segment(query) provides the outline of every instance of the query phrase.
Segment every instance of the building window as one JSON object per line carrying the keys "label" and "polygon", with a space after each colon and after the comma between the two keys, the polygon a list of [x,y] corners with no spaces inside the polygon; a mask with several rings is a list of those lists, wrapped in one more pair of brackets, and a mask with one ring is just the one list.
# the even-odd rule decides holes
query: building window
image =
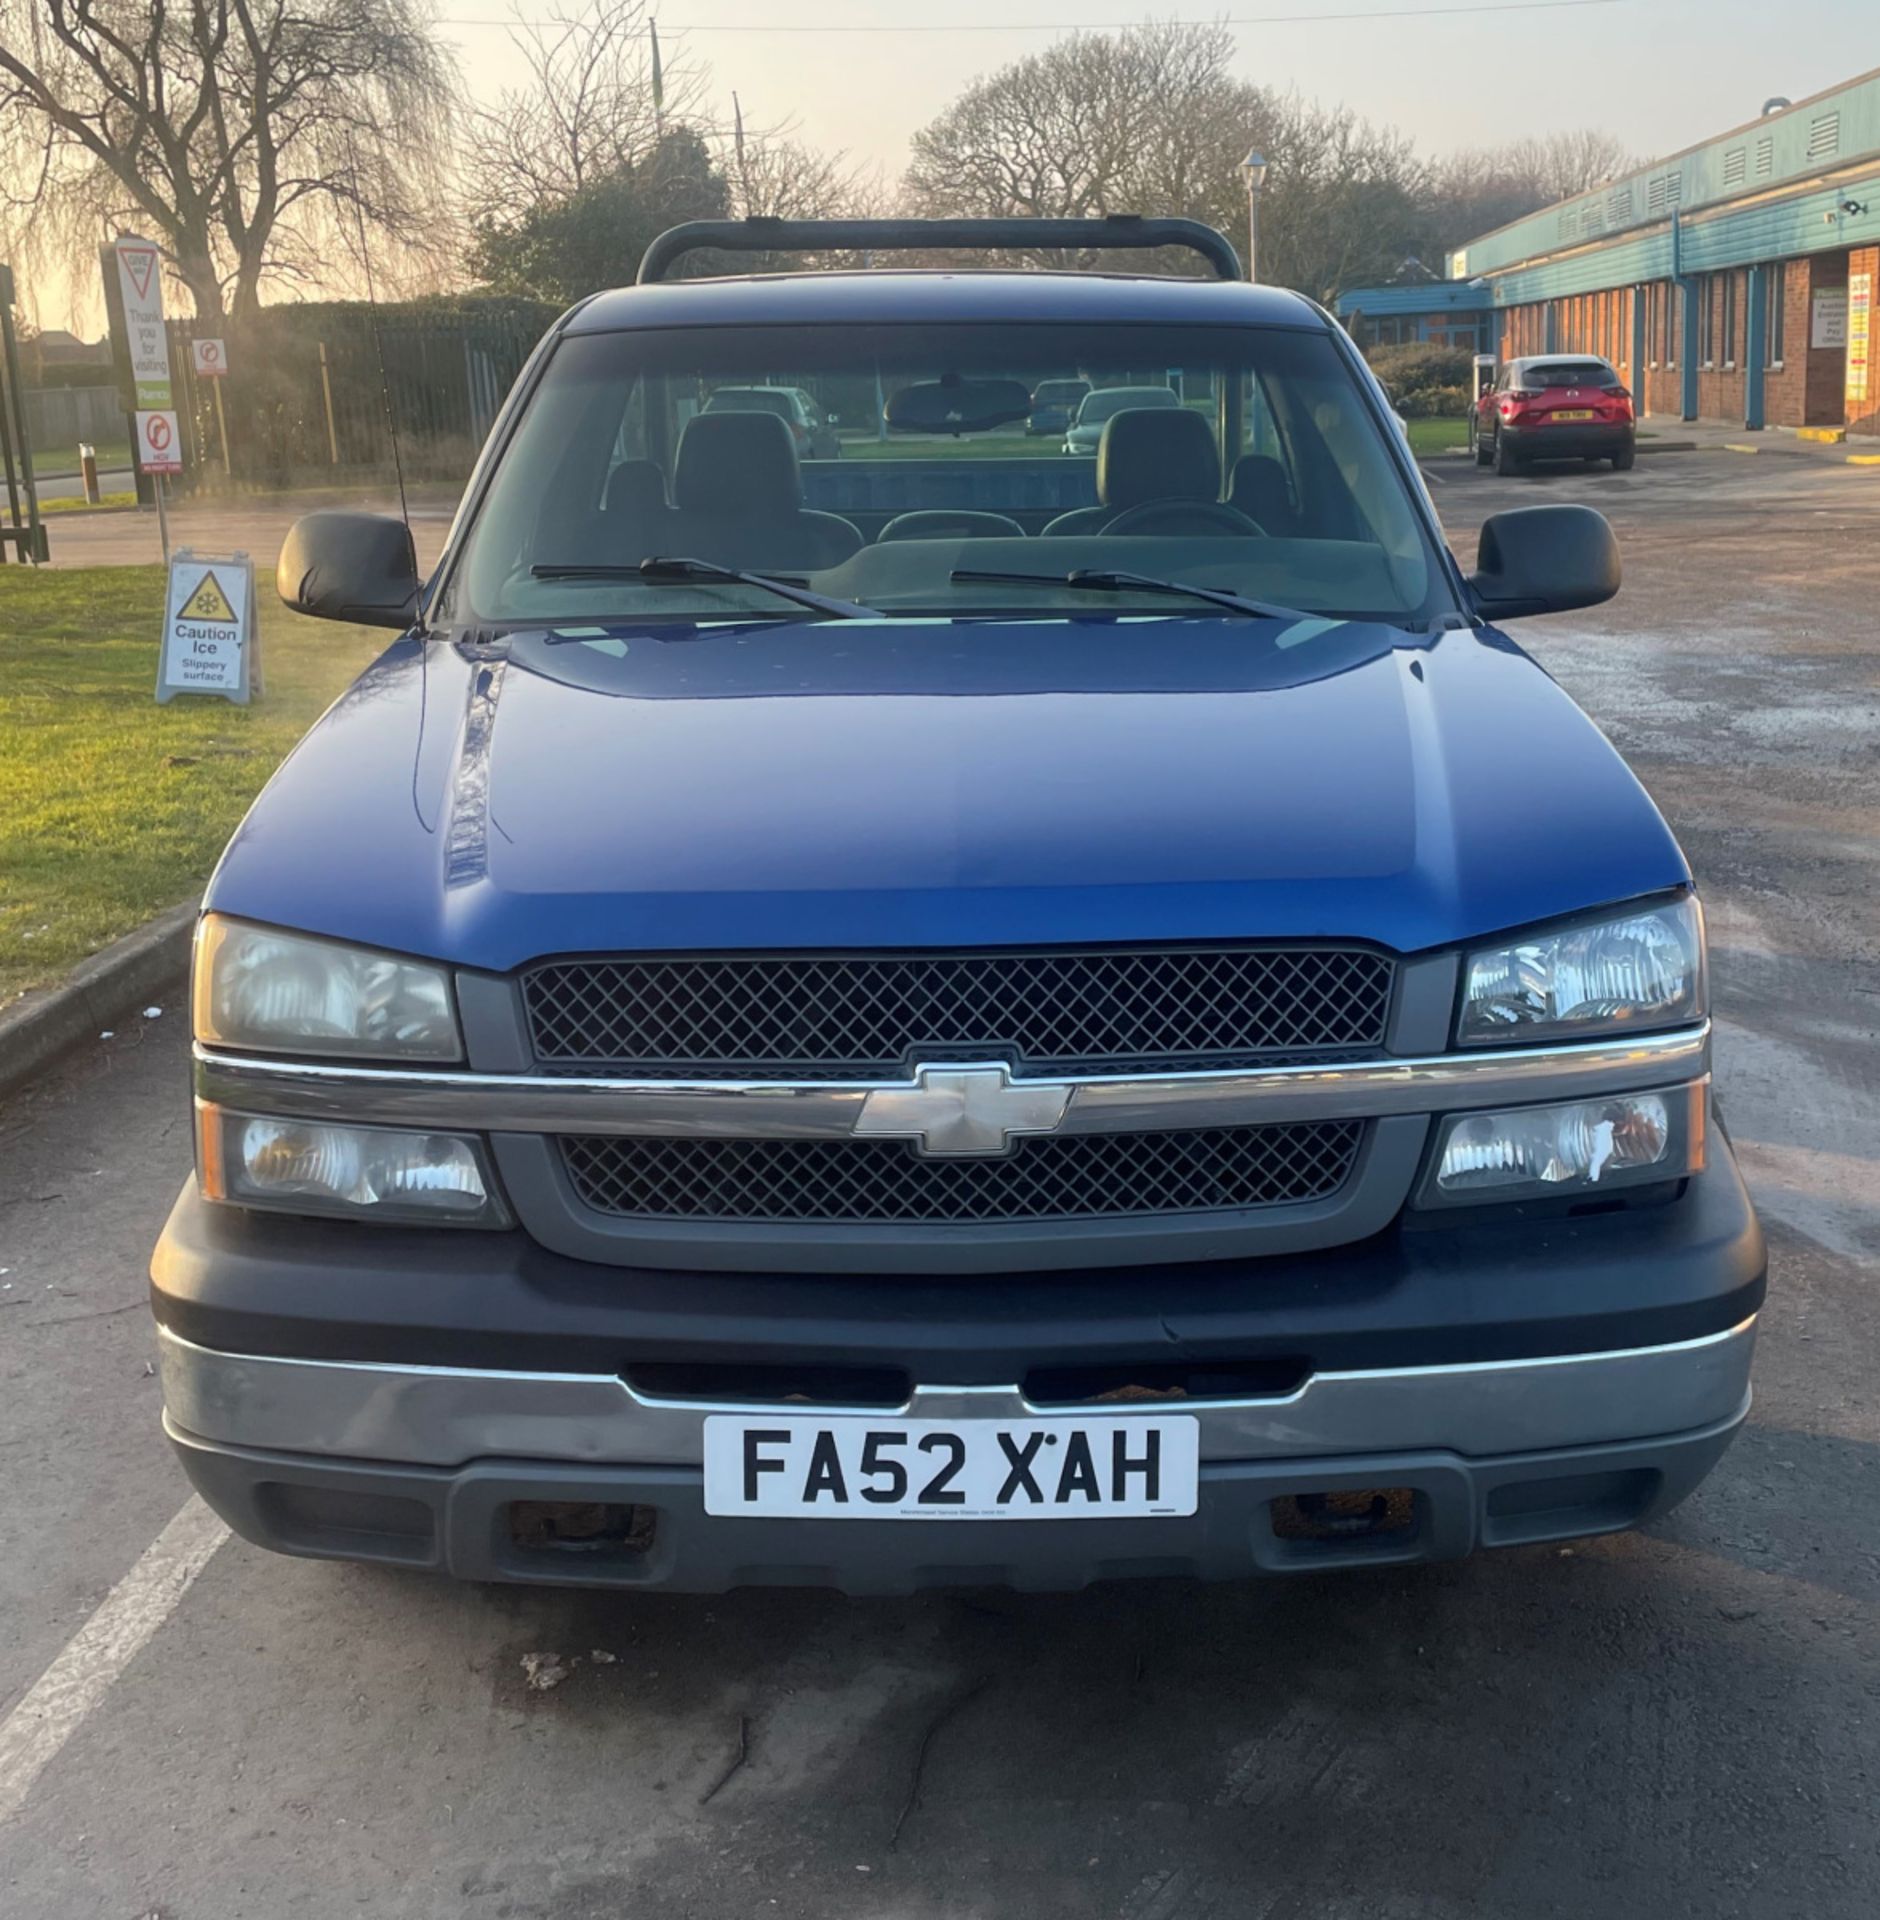
{"label": "building window", "polygon": [[1759,138],[1756,144],[1754,170],[1757,178],[1769,178],[1773,170],[1773,136],[1765,135]]}
{"label": "building window", "polygon": [[1840,144],[1840,115],[1838,109],[1818,115],[1811,120],[1807,148],[1807,159],[1814,160],[1830,157],[1838,153]]}
{"label": "building window", "polygon": [[1770,367],[1781,367],[1785,360],[1786,264],[1778,261],[1766,270],[1767,302],[1766,335],[1766,359]]}
{"label": "building window", "polygon": [[1704,275],[1699,282],[1699,338],[1697,348],[1697,356],[1700,366],[1709,367],[1715,363],[1715,301],[1713,295],[1714,275]]}
{"label": "building window", "polygon": [[1722,356],[1725,368],[1734,367],[1739,357],[1737,349],[1737,276],[1733,271],[1722,275],[1721,303],[1722,307]]}
{"label": "building window", "polygon": [[1661,331],[1661,359],[1666,368],[1675,368],[1678,355],[1678,313],[1680,290],[1675,282],[1662,282],[1658,287],[1660,327]]}
{"label": "building window", "polygon": [[1744,184],[1747,171],[1747,150],[1743,146],[1728,150],[1725,155],[1723,170],[1723,183],[1726,188]]}

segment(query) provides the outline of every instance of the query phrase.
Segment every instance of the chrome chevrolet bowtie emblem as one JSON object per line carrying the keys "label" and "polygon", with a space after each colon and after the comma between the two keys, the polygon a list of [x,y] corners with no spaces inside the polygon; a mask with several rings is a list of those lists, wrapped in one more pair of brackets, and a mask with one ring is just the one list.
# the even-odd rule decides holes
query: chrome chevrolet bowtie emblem
{"label": "chrome chevrolet bowtie emblem", "polygon": [[1070,1089],[1062,1084],[1015,1081],[1006,1065],[919,1066],[911,1088],[876,1088],[867,1094],[853,1130],[857,1136],[913,1138],[923,1155],[993,1155],[1006,1151],[1014,1135],[1051,1132],[1060,1124],[1067,1109]]}

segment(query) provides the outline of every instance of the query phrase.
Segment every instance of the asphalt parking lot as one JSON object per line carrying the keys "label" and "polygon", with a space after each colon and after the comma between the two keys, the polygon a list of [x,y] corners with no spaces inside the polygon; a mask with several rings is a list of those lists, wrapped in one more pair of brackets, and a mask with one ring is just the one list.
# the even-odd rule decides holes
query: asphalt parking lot
{"label": "asphalt parking lot", "polygon": [[[1773,1267],[1751,1426],[1698,1496],[1645,1534],[1425,1568],[1247,1586],[1151,1584],[1040,1598],[994,1593],[859,1604],[816,1592],[663,1599],[452,1586],[426,1577],[273,1559],[198,1525],[159,1434],[142,1264],[188,1160],[183,1015],[173,996],[0,1113],[0,1912],[46,1920],[458,1915],[520,1920],[769,1915],[891,1920],[1532,1920],[1536,1915],[1862,1917],[1880,1909],[1880,1312],[1880,473],[1797,459],[1691,454],[1505,481],[1454,460],[1428,463],[1459,551],[1498,507],[1581,498],[1609,512],[1626,552],[1627,588],[1609,608],[1520,628],[1520,637],[1604,725],[1667,810],[1698,872],[1710,914],[1723,1110],[1771,1235]],[[122,1643],[65,1650],[183,1509]],[[49,1751],[7,1718],[52,1667],[62,1741]]]}

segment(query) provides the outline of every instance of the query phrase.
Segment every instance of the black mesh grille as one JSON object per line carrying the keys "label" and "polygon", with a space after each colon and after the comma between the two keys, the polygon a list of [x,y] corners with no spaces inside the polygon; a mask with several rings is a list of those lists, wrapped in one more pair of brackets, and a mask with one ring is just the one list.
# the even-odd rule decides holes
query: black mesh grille
{"label": "black mesh grille", "polygon": [[1263,1207],[1330,1196],[1350,1177],[1364,1125],[1353,1121],[1111,1135],[1042,1136],[1018,1140],[1009,1155],[995,1158],[923,1158],[909,1142],[893,1140],[767,1140],[564,1137],[560,1148],[577,1195],[591,1209],[617,1216],[723,1222],[990,1222],[1091,1218]]}
{"label": "black mesh grille", "polygon": [[891,956],[677,957],[543,963],[523,978],[536,1059],[548,1068],[730,1077],[855,1078],[900,1074],[919,1060],[1007,1058],[1020,1073],[1194,1071],[1298,1057],[1373,1051],[1382,1045],[1394,970],[1389,957],[1354,949],[1252,947]]}

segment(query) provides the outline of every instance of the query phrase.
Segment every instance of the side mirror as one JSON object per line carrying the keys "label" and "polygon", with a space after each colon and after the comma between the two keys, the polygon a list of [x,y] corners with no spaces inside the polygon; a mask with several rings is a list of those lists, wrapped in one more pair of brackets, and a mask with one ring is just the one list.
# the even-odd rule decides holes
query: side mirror
{"label": "side mirror", "polygon": [[1599,605],[1615,596],[1621,583],[1621,563],[1616,539],[1603,515],[1585,506],[1553,505],[1512,510],[1491,516],[1480,530],[1477,569],[1468,579],[1480,613],[1492,621]]}
{"label": "side mirror", "polygon": [[411,535],[404,522],[392,516],[325,509],[300,517],[289,530],[276,565],[276,586],[282,600],[293,610],[313,617],[403,629],[416,620],[420,583]]}

